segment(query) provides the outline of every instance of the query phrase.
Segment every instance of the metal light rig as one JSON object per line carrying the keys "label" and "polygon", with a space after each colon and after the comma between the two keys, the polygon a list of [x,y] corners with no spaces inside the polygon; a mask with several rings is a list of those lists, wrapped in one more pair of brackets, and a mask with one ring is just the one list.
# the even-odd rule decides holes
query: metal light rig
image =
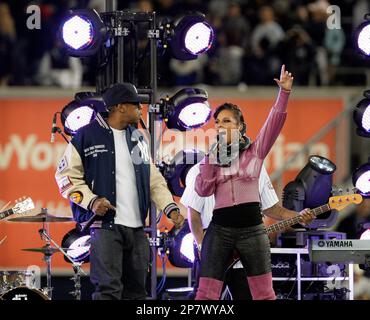
{"label": "metal light rig", "polygon": [[[106,12],[97,13],[93,10],[87,9],[71,10],[62,25],[61,30],[62,39],[69,55],[76,57],[83,57],[97,55],[96,93],[78,93],[75,97],[76,106],[89,105],[93,110],[89,114],[95,112],[105,112],[103,104],[93,102],[95,96],[100,97],[101,93],[115,83],[130,82],[138,88],[138,93],[143,96],[148,105],[148,125],[140,121],[145,130],[149,127],[151,154],[154,163],[159,164],[161,159],[157,159],[157,152],[160,141],[159,136],[162,132],[162,119],[169,119],[173,129],[178,126],[181,131],[199,127],[209,120],[211,111],[207,101],[207,93],[200,89],[184,89],[171,99],[163,99],[158,102],[157,89],[157,60],[158,50],[164,50],[170,47],[173,55],[176,59],[187,60],[196,59],[198,55],[208,50],[211,46],[214,37],[213,30],[205,20],[205,16],[199,13],[192,13],[179,18],[175,21],[167,19],[157,24],[157,17],[155,12],[142,12],[116,11],[116,0],[106,0]],[[156,262],[158,249],[163,243],[163,235],[157,235],[157,221],[155,204],[151,203],[149,216],[150,226],[145,229],[150,238],[152,263],[150,267],[151,279],[151,299],[157,299],[157,266]],[[61,118],[65,120],[68,116],[67,112],[62,113]],[[94,119],[89,116],[83,126]],[[150,69],[149,77],[145,70]],[[64,111],[72,111],[69,103],[69,109]],[[188,109],[181,115],[183,109]]]}

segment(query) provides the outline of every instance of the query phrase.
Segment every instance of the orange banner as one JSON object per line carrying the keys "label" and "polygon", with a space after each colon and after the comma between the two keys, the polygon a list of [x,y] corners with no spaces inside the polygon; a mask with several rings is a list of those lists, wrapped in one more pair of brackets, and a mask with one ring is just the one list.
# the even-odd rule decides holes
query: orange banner
{"label": "orange banner", "polygon": [[[50,214],[70,216],[69,204],[59,194],[54,178],[56,166],[66,146],[62,138],[58,135],[55,144],[50,144],[50,133],[53,114],[68,102],[66,99],[1,99],[0,104],[1,115],[0,120],[0,208],[10,200],[12,201],[24,195],[33,198],[37,208],[31,213],[37,214],[42,207],[46,207]],[[269,172],[283,165],[288,156],[301,148],[308,139],[343,110],[343,101],[339,99],[292,99],[289,104],[288,118],[281,134],[266,160],[266,166]],[[22,248],[35,247],[44,245],[37,231],[42,227],[37,223],[19,223],[0,221],[0,240],[7,236],[4,242],[0,246],[0,269],[8,268],[25,268],[30,265],[37,265],[44,268],[41,254],[21,251]],[[228,99],[227,101],[237,104],[242,107],[247,126],[247,134],[253,139],[258,132],[267,116],[273,102],[273,99]],[[335,132],[333,131],[313,147],[310,153],[322,155],[336,162],[335,145]],[[51,235],[60,244],[62,238],[66,232],[74,227],[74,223],[51,223]],[[284,177],[285,183],[294,178],[297,173],[305,164],[306,159],[302,159],[293,165],[290,171]],[[70,269],[70,265],[66,264],[60,254],[53,256],[53,267],[63,270]],[[163,149],[171,153],[170,139],[171,131],[163,135],[164,142]],[[214,107],[226,101],[213,99],[209,102]],[[193,147],[188,141],[190,136],[186,136],[186,147]],[[204,130],[211,128],[214,123],[212,119]],[[199,147],[206,149],[206,145],[199,144]]]}

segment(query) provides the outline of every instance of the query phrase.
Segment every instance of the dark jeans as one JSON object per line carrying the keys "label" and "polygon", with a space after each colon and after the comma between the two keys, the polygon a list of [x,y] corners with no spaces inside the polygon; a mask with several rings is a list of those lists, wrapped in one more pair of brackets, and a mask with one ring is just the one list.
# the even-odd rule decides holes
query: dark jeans
{"label": "dark jeans", "polygon": [[224,275],[235,248],[239,252],[241,261],[248,277],[266,274],[271,271],[270,245],[266,230],[263,224],[255,226],[242,228],[222,227],[211,222],[205,235],[202,246],[201,265],[200,277],[204,277],[216,279],[221,281],[225,281]]}
{"label": "dark jeans", "polygon": [[93,295],[93,300],[109,300],[132,299],[145,299],[147,295],[146,288],[146,281],[148,270],[150,255],[150,251],[149,242],[142,228],[131,228],[120,225],[114,225],[113,230],[99,229],[91,229],[91,238],[90,267],[90,277],[91,281],[95,287],[95,291]]}

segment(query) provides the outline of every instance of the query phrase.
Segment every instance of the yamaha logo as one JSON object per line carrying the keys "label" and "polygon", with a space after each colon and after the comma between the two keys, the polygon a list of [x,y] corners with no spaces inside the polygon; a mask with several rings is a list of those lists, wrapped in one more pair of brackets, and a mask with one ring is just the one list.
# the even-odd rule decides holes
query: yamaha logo
{"label": "yamaha logo", "polygon": [[318,244],[319,247],[324,247],[325,246],[325,242],[323,241],[319,241]]}
{"label": "yamaha logo", "polygon": [[352,248],[353,246],[353,244],[351,240],[319,240],[317,244],[318,247],[337,248]]}

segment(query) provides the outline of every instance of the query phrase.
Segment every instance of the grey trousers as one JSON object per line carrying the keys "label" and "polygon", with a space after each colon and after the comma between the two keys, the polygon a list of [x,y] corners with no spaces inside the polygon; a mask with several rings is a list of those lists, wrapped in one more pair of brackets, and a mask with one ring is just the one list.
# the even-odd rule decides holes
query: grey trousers
{"label": "grey trousers", "polygon": [[150,254],[149,242],[142,228],[132,228],[121,225],[114,225],[113,230],[101,229],[93,229],[90,231],[91,237],[90,262],[90,280],[95,287],[95,291],[92,296],[93,300],[110,300],[133,299],[145,299],[147,295],[146,288],[146,280],[148,273]]}

